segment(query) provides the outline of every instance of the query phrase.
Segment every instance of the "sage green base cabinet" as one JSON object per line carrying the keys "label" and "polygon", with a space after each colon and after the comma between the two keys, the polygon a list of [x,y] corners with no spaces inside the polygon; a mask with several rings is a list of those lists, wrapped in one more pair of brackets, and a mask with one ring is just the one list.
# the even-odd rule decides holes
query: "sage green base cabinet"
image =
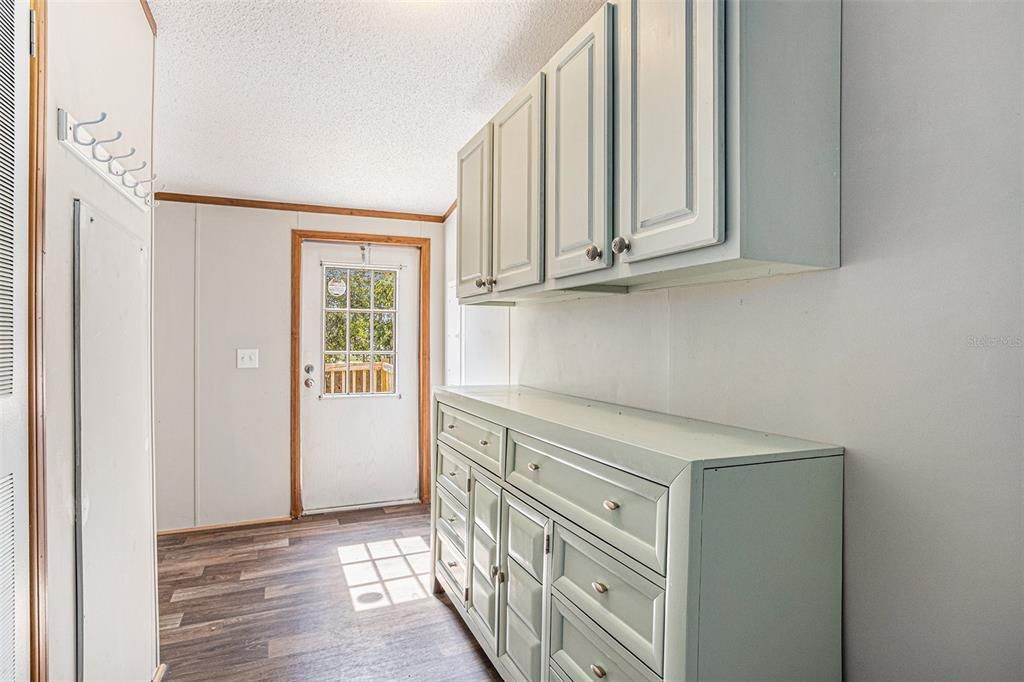
{"label": "sage green base cabinet", "polygon": [[[504,292],[485,275],[479,289],[458,289],[462,303],[508,305],[522,301],[553,300],[839,267],[840,75],[841,0],[676,0],[611,0],[555,53],[539,74],[546,82],[546,142],[541,175],[547,176],[543,201],[546,267],[539,271],[523,256],[516,256],[524,273]],[[478,234],[485,226],[475,212],[487,187],[459,182],[457,239],[471,250],[490,236]],[[511,234],[539,234],[523,219]],[[464,200],[469,210],[467,223],[461,221]],[[464,272],[468,278],[477,272],[475,264]]]}
{"label": "sage green base cabinet", "polygon": [[843,447],[596,402],[517,386],[435,388],[432,526],[432,574],[504,679],[549,682],[676,680],[840,680],[841,676]]}

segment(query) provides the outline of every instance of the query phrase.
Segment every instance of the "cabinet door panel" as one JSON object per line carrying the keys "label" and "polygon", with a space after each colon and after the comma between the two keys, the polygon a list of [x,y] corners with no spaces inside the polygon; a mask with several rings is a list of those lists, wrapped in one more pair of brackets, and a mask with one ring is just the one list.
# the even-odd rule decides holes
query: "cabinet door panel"
{"label": "cabinet door panel", "polygon": [[693,0],[677,2],[653,2],[646,0],[624,0],[620,9],[619,114],[619,234],[629,240],[629,249],[620,257],[627,263],[718,243],[725,239],[720,205],[722,136],[720,74],[722,53],[721,3]]}
{"label": "cabinet door panel", "polygon": [[480,295],[490,291],[490,286],[477,286],[478,282],[486,282],[491,275],[492,191],[492,130],[489,122],[458,153],[457,240],[457,294],[460,299]]}
{"label": "cabinet door panel", "polygon": [[[548,171],[546,198],[549,240],[549,273],[555,278],[608,267],[612,262],[609,246],[612,231],[611,192],[611,65],[609,45],[611,8],[606,5],[555,55],[546,68],[548,97],[547,155]],[[601,254],[594,260],[587,256],[587,248],[597,248]]]}
{"label": "cabinet door panel", "polygon": [[496,290],[501,291],[541,282],[543,278],[543,227],[544,223],[542,193],[544,166],[543,152],[544,124],[544,73],[539,73],[494,117],[494,215],[493,266]]}

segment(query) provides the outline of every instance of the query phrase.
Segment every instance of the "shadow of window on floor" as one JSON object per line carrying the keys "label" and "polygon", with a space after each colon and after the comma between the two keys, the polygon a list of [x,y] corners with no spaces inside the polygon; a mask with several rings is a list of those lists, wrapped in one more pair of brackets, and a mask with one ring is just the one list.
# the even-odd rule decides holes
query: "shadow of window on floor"
{"label": "shadow of window on floor", "polygon": [[354,609],[362,611],[390,606],[426,598],[430,592],[429,587],[430,556],[428,543],[424,537],[415,536],[342,546],[337,550]]}

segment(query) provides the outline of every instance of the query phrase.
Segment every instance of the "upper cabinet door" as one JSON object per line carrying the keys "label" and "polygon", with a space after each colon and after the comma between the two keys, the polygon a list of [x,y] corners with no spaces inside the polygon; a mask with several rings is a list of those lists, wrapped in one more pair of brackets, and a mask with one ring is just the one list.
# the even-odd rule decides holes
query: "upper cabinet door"
{"label": "upper cabinet door", "polygon": [[503,291],[543,281],[543,244],[544,226],[543,205],[544,73],[539,73],[493,118],[494,150],[493,268],[495,290]]}
{"label": "upper cabinet door", "polygon": [[457,295],[460,299],[488,293],[491,289],[492,158],[492,128],[489,122],[458,153],[457,240]]}
{"label": "upper cabinet door", "polygon": [[622,0],[620,10],[619,87],[619,237],[614,246],[626,263],[719,243],[724,239],[723,214],[720,206],[722,143],[721,59],[723,53],[722,4],[719,0],[683,0],[676,2]]}
{"label": "upper cabinet door", "polygon": [[611,186],[611,113],[612,96],[610,46],[612,8],[606,5],[585,24],[552,59],[544,69],[547,79],[548,106],[547,117],[547,224],[549,248],[548,259],[549,274],[556,278],[608,267],[613,263],[609,247],[612,235]]}

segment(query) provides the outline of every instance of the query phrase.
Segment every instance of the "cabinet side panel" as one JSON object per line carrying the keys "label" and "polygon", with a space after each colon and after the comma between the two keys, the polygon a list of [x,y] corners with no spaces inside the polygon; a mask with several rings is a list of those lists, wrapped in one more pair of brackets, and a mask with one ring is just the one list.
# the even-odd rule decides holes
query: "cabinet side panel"
{"label": "cabinet side panel", "polygon": [[775,2],[727,3],[727,26],[736,28],[728,32],[728,104],[730,127],[727,147],[729,155],[728,218],[730,229],[740,226],[743,257],[823,267],[839,267],[841,3],[837,0],[806,1],[784,0]]}
{"label": "cabinet side panel", "polygon": [[698,678],[710,680],[741,679],[776,680],[841,680],[841,631],[843,458],[839,456],[705,470],[703,492],[698,661]]}

